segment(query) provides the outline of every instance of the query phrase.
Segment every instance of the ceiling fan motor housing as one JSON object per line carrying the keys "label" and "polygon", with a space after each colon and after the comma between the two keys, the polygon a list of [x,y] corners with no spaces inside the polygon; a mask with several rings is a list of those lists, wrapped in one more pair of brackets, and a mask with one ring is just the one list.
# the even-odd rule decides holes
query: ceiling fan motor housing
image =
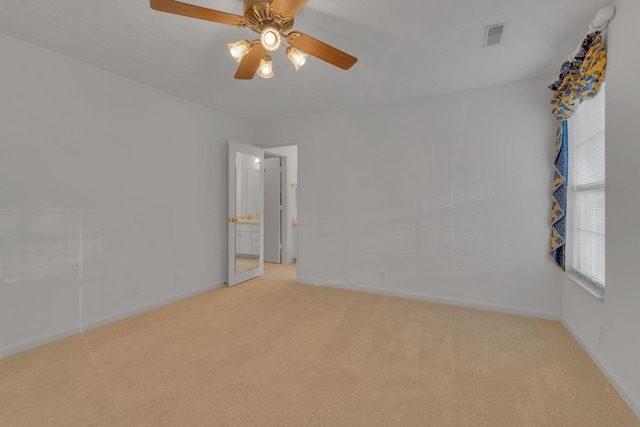
{"label": "ceiling fan motor housing", "polygon": [[244,0],[244,16],[249,22],[249,28],[257,32],[260,32],[264,26],[268,24],[278,29],[282,33],[288,31],[292,28],[294,20],[293,17],[282,17],[275,15],[272,11],[270,6],[273,0]]}
{"label": "ceiling fan motor housing", "polygon": [[268,5],[273,1],[257,0],[244,0],[244,15],[246,16],[253,13],[254,6],[258,9],[262,9],[267,8],[268,10]]}

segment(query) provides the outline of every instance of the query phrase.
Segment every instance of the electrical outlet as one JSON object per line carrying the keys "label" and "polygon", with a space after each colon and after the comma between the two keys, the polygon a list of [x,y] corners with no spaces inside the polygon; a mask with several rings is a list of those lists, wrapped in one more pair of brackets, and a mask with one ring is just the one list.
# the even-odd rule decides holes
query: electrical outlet
{"label": "electrical outlet", "polygon": [[135,297],[135,295],[139,295],[141,294],[141,290],[139,285],[135,284],[132,287],[132,292]]}
{"label": "electrical outlet", "polygon": [[177,286],[181,285],[182,283],[181,279],[181,275],[178,273],[176,273],[174,279],[174,285]]}
{"label": "electrical outlet", "polygon": [[386,271],[384,269],[380,269],[379,271],[379,275],[382,280],[384,280],[386,277]]}

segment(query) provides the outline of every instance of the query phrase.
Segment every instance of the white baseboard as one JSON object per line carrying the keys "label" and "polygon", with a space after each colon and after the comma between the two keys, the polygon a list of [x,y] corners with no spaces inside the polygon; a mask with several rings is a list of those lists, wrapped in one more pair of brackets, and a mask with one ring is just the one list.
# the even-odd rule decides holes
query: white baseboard
{"label": "white baseboard", "polygon": [[503,313],[544,319],[558,321],[560,320],[560,313],[538,311],[534,310],[481,303],[450,298],[439,297],[428,295],[401,291],[387,290],[327,281],[299,278],[299,282],[315,285],[332,287],[342,289],[383,295],[429,302],[462,307]]}
{"label": "white baseboard", "polygon": [[56,341],[63,339],[81,332],[80,330],[80,326],[76,326],[76,327],[33,339],[16,345],[10,346],[0,350],[0,360],[7,357],[47,344]]}
{"label": "white baseboard", "polygon": [[95,321],[84,323],[69,329],[44,336],[2,349],[0,349],[0,359],[14,355],[64,338],[108,324],[138,314],[163,306],[206,292],[222,287],[226,283],[222,281],[211,285],[207,286],[165,299],[140,307]]}
{"label": "white baseboard", "polygon": [[615,378],[606,367],[606,365],[596,356],[568,323],[562,318],[561,322],[564,326],[585,351],[603,374],[629,407],[634,413],[639,420],[640,418],[640,405],[632,399],[625,389]]}

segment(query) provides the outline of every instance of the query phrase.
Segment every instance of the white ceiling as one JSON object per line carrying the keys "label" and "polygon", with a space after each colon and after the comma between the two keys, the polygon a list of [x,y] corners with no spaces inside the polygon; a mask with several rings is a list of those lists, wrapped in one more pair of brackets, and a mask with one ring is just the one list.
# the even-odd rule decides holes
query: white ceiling
{"label": "white ceiling", "polygon": [[[301,116],[512,81],[557,72],[561,64],[577,45],[599,8],[609,4],[610,0],[313,0],[297,15],[294,28],[330,44],[359,58],[358,62],[350,71],[344,71],[314,58],[296,73],[281,50],[274,55],[275,78],[267,80],[257,77],[248,82],[233,79],[237,65],[228,54],[226,43],[255,36],[252,31],[150,10],[148,0],[0,0],[0,32],[13,36],[224,113],[256,123]],[[488,48],[482,47],[485,26],[508,21],[504,45]],[[242,15],[242,0],[182,0],[194,4]]]}

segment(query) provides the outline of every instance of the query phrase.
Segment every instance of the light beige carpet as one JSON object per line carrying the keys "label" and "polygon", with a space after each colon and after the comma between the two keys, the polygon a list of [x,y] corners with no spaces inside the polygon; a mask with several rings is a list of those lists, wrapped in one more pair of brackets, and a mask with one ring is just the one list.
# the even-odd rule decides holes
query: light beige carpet
{"label": "light beige carpet", "polygon": [[636,418],[561,323],[408,300],[298,284],[292,267],[269,265],[264,277],[232,288],[222,288],[78,335],[0,361],[0,426],[475,426],[640,426]]}

